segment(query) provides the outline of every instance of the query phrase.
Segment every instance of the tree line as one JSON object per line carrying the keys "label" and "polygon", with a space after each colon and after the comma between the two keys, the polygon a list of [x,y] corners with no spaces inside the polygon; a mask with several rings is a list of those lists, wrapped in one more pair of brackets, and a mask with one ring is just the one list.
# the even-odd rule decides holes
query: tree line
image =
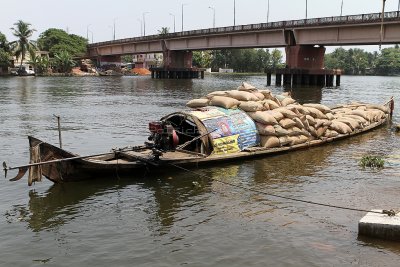
{"label": "tree line", "polygon": [[[11,67],[11,63],[10,59],[14,56],[18,59],[20,68],[29,54],[29,64],[33,66],[37,74],[44,74],[55,71],[64,73],[69,72],[76,63],[72,58],[84,55],[87,49],[88,40],[80,36],[68,33],[63,30],[51,28],[40,34],[38,40],[32,40],[32,36],[35,30],[30,23],[19,20],[18,22],[14,23],[14,27],[10,28],[14,37],[16,37],[15,41],[9,42],[4,34],[0,32],[0,68],[6,68]],[[48,56],[37,55],[37,51],[48,51]]]}
{"label": "tree line", "polygon": [[193,51],[193,66],[201,68],[210,68],[214,71],[218,71],[219,68],[232,69],[236,72],[244,73],[249,72],[257,73],[264,72],[268,68],[279,68],[283,67],[282,60],[283,56],[280,50],[275,49],[270,52],[269,49],[225,49],[221,50],[199,51]]}
{"label": "tree line", "polygon": [[337,48],[331,53],[325,55],[325,67],[328,69],[342,69],[345,74],[356,75],[400,75],[400,49],[398,45],[393,46],[395,47],[385,48],[380,51],[368,52],[362,49],[357,48],[345,50],[344,48]]}

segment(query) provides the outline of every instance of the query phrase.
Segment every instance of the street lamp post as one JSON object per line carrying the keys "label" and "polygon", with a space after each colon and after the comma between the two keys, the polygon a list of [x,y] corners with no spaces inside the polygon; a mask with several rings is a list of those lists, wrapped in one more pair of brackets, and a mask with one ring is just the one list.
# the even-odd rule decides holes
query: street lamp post
{"label": "street lamp post", "polygon": [[215,28],[215,8],[210,6],[208,8],[213,10],[213,28]]}
{"label": "street lamp post", "polygon": [[113,38],[115,41],[116,37],[116,18],[114,18],[113,23]]}
{"label": "street lamp post", "polygon": [[114,34],[114,30],[113,26],[109,25],[108,26],[111,30],[111,36],[113,39]]}
{"label": "street lamp post", "polygon": [[234,21],[234,27],[236,24],[236,0],[234,0],[234,9],[233,13]]}
{"label": "street lamp post", "polygon": [[173,16],[173,20],[174,24],[173,22],[174,28],[174,32],[176,32],[175,23],[175,15],[171,13],[168,14],[172,16]]}
{"label": "street lamp post", "polygon": [[143,36],[143,31],[142,20],[141,19],[137,19],[140,23],[140,35]]}
{"label": "street lamp post", "polygon": [[88,24],[87,27],[87,38],[86,38],[88,41],[89,43],[89,28],[91,25],[92,24]]}
{"label": "street lamp post", "polygon": [[269,22],[269,18],[270,8],[270,0],[268,0],[267,9],[267,24]]}
{"label": "street lamp post", "polygon": [[93,31],[89,31],[91,30],[87,31],[91,33],[91,43],[93,43]]}
{"label": "street lamp post", "polygon": [[305,17],[307,20],[308,16],[308,1],[306,0],[306,13]]}
{"label": "street lamp post", "polygon": [[341,11],[340,16],[342,16],[343,12],[343,0],[341,2]]}
{"label": "street lamp post", "polygon": [[143,18],[143,36],[146,36],[146,28],[145,15],[149,13],[150,12],[145,12],[142,14]]}
{"label": "street lamp post", "polygon": [[181,11],[182,21],[182,31],[183,33],[184,25],[184,6],[188,4],[184,4],[184,2],[181,7]]}

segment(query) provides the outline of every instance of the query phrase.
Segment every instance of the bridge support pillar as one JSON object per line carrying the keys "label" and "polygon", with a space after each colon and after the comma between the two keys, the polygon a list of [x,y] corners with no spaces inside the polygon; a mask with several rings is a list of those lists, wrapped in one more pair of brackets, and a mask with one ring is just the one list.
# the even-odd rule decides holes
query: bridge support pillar
{"label": "bridge support pillar", "polygon": [[98,60],[98,64],[101,68],[101,66],[113,65],[117,66],[121,66],[121,56],[119,55],[116,55],[112,56],[99,56],[97,60]]}

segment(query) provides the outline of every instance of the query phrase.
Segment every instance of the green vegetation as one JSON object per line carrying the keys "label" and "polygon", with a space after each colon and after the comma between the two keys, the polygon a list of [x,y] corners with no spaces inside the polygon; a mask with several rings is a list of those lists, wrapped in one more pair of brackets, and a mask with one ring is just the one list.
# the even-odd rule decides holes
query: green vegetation
{"label": "green vegetation", "polygon": [[265,69],[283,67],[282,62],[282,51],[275,49],[270,53],[268,49],[222,49],[224,50],[206,51],[197,51],[193,52],[193,65],[202,68],[211,68],[216,71],[220,68],[229,68],[234,69],[235,72],[241,72],[239,73],[248,72],[257,73],[264,72]]}
{"label": "green vegetation", "polygon": [[363,75],[367,74],[374,75],[400,75],[400,49],[398,45],[394,46],[394,47],[382,49],[380,53],[376,52],[367,52],[362,49],[358,49],[358,48],[346,50],[342,48],[335,49],[334,52],[325,55],[325,67],[328,69],[340,69],[344,70],[345,74],[356,75]]}
{"label": "green vegetation", "polygon": [[55,55],[60,53],[63,51],[69,52],[68,53],[73,56],[80,56],[85,54],[87,49],[88,40],[82,37],[73,34],[69,34],[63,30],[51,28],[40,34],[38,41],[37,39],[38,46],[41,50],[45,51],[49,51],[50,57],[54,57]]}
{"label": "green vegetation", "polygon": [[0,32],[0,69],[4,68],[7,69],[10,65],[10,60],[11,54],[10,47],[5,35]]}
{"label": "green vegetation", "polygon": [[162,27],[160,31],[159,29],[158,32],[160,36],[164,36],[168,34],[170,32],[168,27]]}
{"label": "green vegetation", "polygon": [[66,73],[70,72],[75,65],[76,63],[73,59],[72,61],[72,56],[66,51],[62,51],[54,55],[54,63],[58,71],[62,73]]}
{"label": "green vegetation", "polygon": [[362,157],[359,163],[360,166],[364,168],[366,167],[377,168],[383,168],[384,166],[384,160],[379,156],[375,156],[367,155]]}
{"label": "green vegetation", "polygon": [[17,59],[21,57],[20,65],[21,67],[26,56],[26,52],[31,53],[36,50],[36,42],[29,40],[32,36],[32,34],[37,30],[30,28],[31,24],[29,23],[24,22],[21,20],[17,21],[19,22],[14,23],[14,27],[10,29],[13,31],[12,33],[16,38],[17,36],[17,40],[10,43],[11,48],[13,52]]}

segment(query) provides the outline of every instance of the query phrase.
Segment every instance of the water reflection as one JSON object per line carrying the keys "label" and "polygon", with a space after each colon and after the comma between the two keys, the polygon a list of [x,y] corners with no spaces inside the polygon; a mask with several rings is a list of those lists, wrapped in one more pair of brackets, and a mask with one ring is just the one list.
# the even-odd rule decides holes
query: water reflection
{"label": "water reflection", "polygon": [[284,90],[286,92],[291,92],[292,97],[296,100],[301,104],[308,103],[321,103],[322,97],[323,88],[318,86],[310,86],[306,87],[295,87],[289,88],[291,87],[285,87]]}

